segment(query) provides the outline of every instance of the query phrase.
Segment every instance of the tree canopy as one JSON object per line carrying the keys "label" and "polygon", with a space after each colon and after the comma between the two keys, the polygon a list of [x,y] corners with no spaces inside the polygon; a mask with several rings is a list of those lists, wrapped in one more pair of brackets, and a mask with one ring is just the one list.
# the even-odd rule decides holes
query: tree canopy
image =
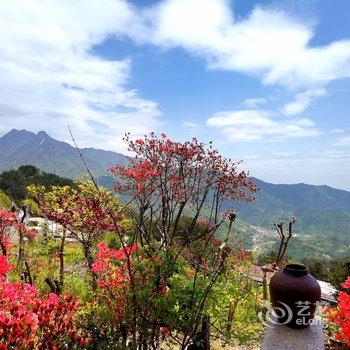
{"label": "tree canopy", "polygon": [[12,200],[18,204],[21,204],[22,201],[28,197],[27,186],[32,185],[30,184],[41,185],[46,187],[57,186],[74,186],[74,183],[71,179],[63,178],[55,174],[49,173],[44,172],[32,165],[25,165],[20,167],[16,170],[3,171],[0,175],[0,189]]}

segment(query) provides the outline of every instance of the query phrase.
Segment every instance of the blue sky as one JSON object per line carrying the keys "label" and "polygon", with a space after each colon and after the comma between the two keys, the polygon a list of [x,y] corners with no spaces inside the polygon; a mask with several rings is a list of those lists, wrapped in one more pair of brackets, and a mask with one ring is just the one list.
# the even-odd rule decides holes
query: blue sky
{"label": "blue sky", "polygon": [[68,123],[81,145],[126,152],[121,140],[123,133],[129,131],[137,137],[150,131],[167,132],[171,138],[184,140],[194,136],[205,142],[212,140],[224,155],[243,161],[242,166],[261,179],[277,183],[299,183],[324,184],[350,190],[350,124],[349,120],[350,64],[350,2],[346,0],[271,1],[235,0],[134,0],[32,1],[8,1],[0,2],[0,135],[15,127],[36,131],[44,129],[54,137],[69,142]]}

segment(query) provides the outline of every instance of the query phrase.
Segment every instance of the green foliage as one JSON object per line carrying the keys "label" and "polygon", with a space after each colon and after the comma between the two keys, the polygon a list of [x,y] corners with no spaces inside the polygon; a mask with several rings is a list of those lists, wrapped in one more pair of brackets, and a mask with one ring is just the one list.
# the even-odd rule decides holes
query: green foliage
{"label": "green foliage", "polygon": [[329,272],[329,266],[330,264],[323,261],[321,261],[313,259],[307,262],[307,265],[309,269],[311,274],[316,278],[323,281],[329,280],[330,275]]}
{"label": "green foliage", "polygon": [[60,176],[50,173],[43,172],[39,169],[34,166],[30,165],[24,165],[15,170],[4,171],[0,175],[0,189],[9,194],[13,199],[13,200],[19,204],[28,197],[27,186],[32,184],[44,186],[48,187],[53,186],[74,186],[74,182],[70,179],[62,178]]}
{"label": "green foliage", "polygon": [[120,344],[120,334],[116,332],[113,326],[110,321],[113,317],[112,313],[109,307],[104,303],[96,301],[86,303],[80,311],[79,316],[82,328],[86,329],[89,333],[93,340],[93,345],[88,349],[94,350],[96,349],[95,344],[98,344],[98,349],[103,350],[112,350],[121,349]]}
{"label": "green foliage", "polygon": [[336,288],[340,289],[340,288],[342,284],[350,274],[350,259],[349,257],[346,259],[342,259],[334,261],[330,266],[329,273],[329,280]]}
{"label": "green foliage", "polygon": [[10,198],[4,193],[1,190],[0,193],[0,209],[9,209],[11,207],[11,203],[12,203]]}
{"label": "green foliage", "polygon": [[263,331],[263,326],[258,319],[258,312],[261,311],[261,288],[247,276],[247,272],[252,263],[248,260],[240,262],[233,260],[232,268],[228,269],[225,274],[221,276],[211,295],[208,310],[215,329],[221,330],[225,340],[228,341],[234,339],[238,340],[242,345],[249,341],[261,339]]}
{"label": "green foliage", "polygon": [[350,259],[348,258],[332,260],[333,261],[326,261],[314,258],[314,259],[305,260],[304,262],[309,268],[311,274],[317,279],[329,282],[337,289],[341,289],[341,286],[344,281],[350,274]]}
{"label": "green foliage", "polygon": [[117,234],[114,232],[108,232],[104,234],[103,241],[107,243],[107,245],[111,248],[120,248],[120,241],[118,238]]}
{"label": "green foliage", "polygon": [[[61,242],[60,239],[49,237],[39,237],[34,240],[28,242],[26,250],[27,251],[26,260],[28,261],[32,276],[38,289],[44,292],[48,292],[50,291],[49,287],[45,281],[46,278],[50,278],[50,281],[59,280],[59,265],[58,254]],[[78,296],[83,300],[89,300],[92,294],[91,288],[84,271],[85,269],[83,252],[80,246],[76,243],[66,243],[64,249],[65,273],[65,278],[63,288],[63,292],[68,291],[74,296]]]}
{"label": "green foliage", "polygon": [[28,199],[24,199],[22,202],[22,206],[23,205],[28,208],[29,208],[29,211],[32,216],[40,216],[41,212],[39,207],[38,205],[33,199],[29,198]]}

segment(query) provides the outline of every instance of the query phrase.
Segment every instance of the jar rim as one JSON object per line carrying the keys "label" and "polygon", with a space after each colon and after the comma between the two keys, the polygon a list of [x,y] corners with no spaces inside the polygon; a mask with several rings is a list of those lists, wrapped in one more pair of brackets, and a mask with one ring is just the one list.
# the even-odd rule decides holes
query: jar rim
{"label": "jar rim", "polygon": [[292,263],[290,264],[286,264],[283,269],[286,272],[292,274],[296,276],[300,276],[307,275],[309,272],[309,270],[307,266],[303,264],[297,263]]}

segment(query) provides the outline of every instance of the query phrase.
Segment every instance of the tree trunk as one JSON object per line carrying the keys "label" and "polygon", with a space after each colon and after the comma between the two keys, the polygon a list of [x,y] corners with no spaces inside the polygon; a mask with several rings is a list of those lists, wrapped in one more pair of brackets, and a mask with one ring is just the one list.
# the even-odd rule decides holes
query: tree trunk
{"label": "tree trunk", "polygon": [[60,264],[59,277],[60,290],[62,291],[63,290],[64,280],[65,269],[64,260],[64,250],[66,238],[66,231],[64,228],[63,232],[60,246],[59,255]]}
{"label": "tree trunk", "polygon": [[226,329],[227,333],[230,333],[232,328],[232,325],[236,309],[237,305],[236,301],[234,304],[233,301],[230,305],[228,315],[227,324]]}
{"label": "tree trunk", "polygon": [[92,266],[94,261],[93,258],[91,250],[91,245],[86,243],[84,245],[83,243],[84,254],[88,267],[90,275],[91,273],[92,283],[91,281],[93,291],[95,292],[97,288],[97,278],[96,274],[92,271]]}
{"label": "tree trunk", "polygon": [[263,278],[263,301],[267,301],[268,299],[268,288],[267,277],[267,273],[268,272],[264,271]]}
{"label": "tree trunk", "polygon": [[24,253],[24,233],[22,229],[19,229],[19,238],[18,255],[18,260],[17,265],[18,271],[21,271],[23,267]]}
{"label": "tree trunk", "polygon": [[23,214],[19,221],[21,227],[19,227],[19,242],[18,261],[18,267],[19,271],[21,271],[23,267],[24,255],[24,237],[25,227],[21,225],[24,225],[24,222],[27,215],[27,209],[26,207],[22,207]]}
{"label": "tree trunk", "polygon": [[7,254],[7,250],[5,245],[0,239],[0,245],[2,253],[2,255],[6,256]]}
{"label": "tree trunk", "polygon": [[202,328],[203,346],[203,350],[210,350],[210,317],[207,315],[206,314],[203,318],[202,323]]}
{"label": "tree trunk", "polygon": [[193,340],[192,345],[191,343],[188,347],[183,343],[181,347],[182,350],[186,349],[189,350],[210,350],[210,318],[208,315],[204,315],[202,319],[202,325],[201,332],[197,334]]}

